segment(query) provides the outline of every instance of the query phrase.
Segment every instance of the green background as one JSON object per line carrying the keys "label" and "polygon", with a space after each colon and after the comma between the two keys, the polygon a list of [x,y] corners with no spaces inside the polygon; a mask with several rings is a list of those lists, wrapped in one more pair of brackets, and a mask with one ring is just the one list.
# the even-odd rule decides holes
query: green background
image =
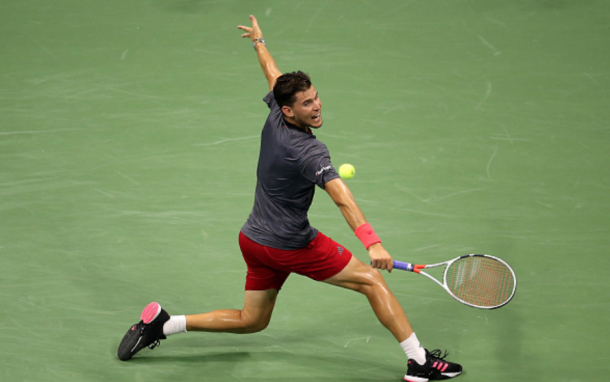
{"label": "green background", "polygon": [[[390,334],[376,320],[363,296],[293,275],[283,289],[269,329],[247,336],[193,333],[174,336],[153,351],[145,350],[130,362],[119,362],[114,355],[120,339],[148,302],[159,301],[172,315],[242,307],[245,272],[236,237],[252,206],[259,135],[268,110],[262,100],[268,88],[251,45],[236,28],[255,13],[281,71],[304,70],[311,75],[322,99],[325,125],[316,135],[329,146],[334,164],[352,163],[358,173],[347,184],[394,258],[428,264],[472,252],[499,255],[515,267],[520,287],[511,304],[496,311],[475,310],[457,303],[428,279],[396,271],[386,277],[426,348],[448,348],[452,360],[465,365],[460,381],[603,381],[610,373],[606,357],[610,221],[609,172],[610,2],[602,0],[304,1],[89,0],[3,1],[0,6],[0,380],[6,381],[398,381],[406,370],[406,358]],[[326,194],[320,189],[309,216],[312,224],[366,260],[368,256]]]}

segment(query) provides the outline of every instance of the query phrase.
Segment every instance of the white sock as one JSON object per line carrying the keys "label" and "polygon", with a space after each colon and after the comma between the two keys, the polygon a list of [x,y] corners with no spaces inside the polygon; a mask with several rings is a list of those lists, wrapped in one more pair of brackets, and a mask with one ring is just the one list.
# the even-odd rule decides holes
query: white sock
{"label": "white sock", "polygon": [[164,323],[163,330],[163,334],[167,336],[178,333],[187,332],[186,327],[186,315],[172,315],[168,321]]}
{"label": "white sock", "polygon": [[412,359],[416,361],[419,365],[424,365],[426,361],[426,354],[424,349],[421,345],[415,333],[413,333],[409,338],[402,342],[400,344],[406,355],[408,359]]}

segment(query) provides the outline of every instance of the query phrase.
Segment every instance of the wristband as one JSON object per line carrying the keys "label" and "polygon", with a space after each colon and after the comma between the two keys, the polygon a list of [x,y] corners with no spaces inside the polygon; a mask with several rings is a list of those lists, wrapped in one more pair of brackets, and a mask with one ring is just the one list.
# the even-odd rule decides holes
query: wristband
{"label": "wristband", "polygon": [[365,223],[355,229],[355,234],[360,240],[363,244],[367,250],[372,245],[377,243],[381,243],[381,241],[369,223]]}
{"label": "wristband", "polygon": [[253,41],[253,46],[255,51],[256,49],[257,42],[258,43],[262,43],[263,45],[267,45],[266,44],[263,38],[255,38]]}

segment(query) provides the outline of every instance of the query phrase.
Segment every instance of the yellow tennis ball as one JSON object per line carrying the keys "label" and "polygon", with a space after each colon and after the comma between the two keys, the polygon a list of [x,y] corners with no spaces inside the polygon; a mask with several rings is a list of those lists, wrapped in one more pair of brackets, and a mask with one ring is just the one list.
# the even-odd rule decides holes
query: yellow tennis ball
{"label": "yellow tennis ball", "polygon": [[342,164],[339,169],[339,173],[340,177],[347,180],[353,178],[355,174],[355,168],[350,164]]}

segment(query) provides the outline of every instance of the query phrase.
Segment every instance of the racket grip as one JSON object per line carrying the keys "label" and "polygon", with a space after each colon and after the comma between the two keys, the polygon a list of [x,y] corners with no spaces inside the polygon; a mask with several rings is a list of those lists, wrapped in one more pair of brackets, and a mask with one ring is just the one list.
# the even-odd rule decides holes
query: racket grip
{"label": "racket grip", "polygon": [[414,265],[406,262],[398,261],[393,261],[394,269],[398,269],[408,271],[413,271]]}

